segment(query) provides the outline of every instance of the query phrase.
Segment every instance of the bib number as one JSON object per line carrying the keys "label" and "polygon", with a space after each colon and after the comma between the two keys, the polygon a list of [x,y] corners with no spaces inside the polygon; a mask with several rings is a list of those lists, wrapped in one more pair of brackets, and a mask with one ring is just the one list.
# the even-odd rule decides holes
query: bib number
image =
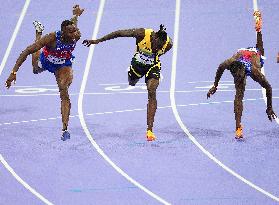
{"label": "bib number", "polygon": [[48,55],[46,59],[50,62],[54,64],[64,64],[66,60],[65,58],[60,58],[50,55]]}
{"label": "bib number", "polygon": [[141,53],[137,52],[134,57],[135,57],[136,60],[141,63],[146,65],[150,65],[154,64],[154,56],[148,56]]}

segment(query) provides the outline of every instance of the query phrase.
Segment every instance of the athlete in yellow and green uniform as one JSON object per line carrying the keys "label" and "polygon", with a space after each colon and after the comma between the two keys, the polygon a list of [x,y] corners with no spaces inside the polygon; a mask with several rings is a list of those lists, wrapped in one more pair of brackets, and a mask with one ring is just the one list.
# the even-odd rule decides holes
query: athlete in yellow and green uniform
{"label": "athlete in yellow and green uniform", "polygon": [[130,69],[128,72],[128,77],[129,85],[135,86],[139,79],[145,76],[145,82],[147,86],[148,93],[147,116],[147,131],[146,135],[148,141],[152,141],[156,139],[155,135],[153,133],[153,125],[155,113],[157,108],[156,91],[159,84],[161,64],[159,57],[168,51],[172,48],[172,40],[167,34],[163,25],[160,25],[160,29],[155,32],[154,30],[150,29],[141,28],[135,29],[119,30],[106,35],[99,39],[93,40],[84,40],[83,43],[85,46],[89,46],[92,44],[97,44],[104,41],[109,40],[120,37],[132,37],[136,38],[136,51],[132,59]]}

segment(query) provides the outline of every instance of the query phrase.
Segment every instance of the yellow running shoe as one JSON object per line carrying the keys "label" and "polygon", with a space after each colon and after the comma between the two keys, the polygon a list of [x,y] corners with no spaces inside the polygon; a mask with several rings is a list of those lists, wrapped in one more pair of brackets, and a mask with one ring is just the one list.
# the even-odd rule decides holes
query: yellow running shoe
{"label": "yellow running shoe", "polygon": [[148,141],[152,141],[156,140],[156,138],[152,131],[148,130],[146,134],[147,140]]}
{"label": "yellow running shoe", "polygon": [[243,126],[242,125],[236,130],[235,134],[236,134],[235,138],[238,139],[242,139],[243,137]]}

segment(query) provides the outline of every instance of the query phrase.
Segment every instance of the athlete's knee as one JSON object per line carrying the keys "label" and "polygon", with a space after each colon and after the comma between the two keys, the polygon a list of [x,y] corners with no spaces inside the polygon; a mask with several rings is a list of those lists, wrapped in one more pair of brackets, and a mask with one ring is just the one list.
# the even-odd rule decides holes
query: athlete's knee
{"label": "athlete's knee", "polygon": [[128,77],[128,81],[130,86],[135,86],[136,84],[139,80],[140,79],[133,79],[132,81],[132,79]]}

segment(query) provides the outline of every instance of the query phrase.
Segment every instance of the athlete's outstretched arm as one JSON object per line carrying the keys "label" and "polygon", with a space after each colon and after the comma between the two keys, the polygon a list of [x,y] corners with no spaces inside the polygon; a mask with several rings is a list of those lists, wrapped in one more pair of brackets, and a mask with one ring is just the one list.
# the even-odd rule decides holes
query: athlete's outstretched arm
{"label": "athlete's outstretched arm", "polygon": [[56,38],[55,33],[51,33],[42,37],[42,38],[31,45],[29,45],[26,49],[22,51],[15,64],[10,75],[6,81],[6,87],[8,88],[10,87],[12,82],[16,80],[16,73],[19,69],[23,62],[26,60],[27,56],[39,50],[43,47],[47,45],[51,45],[51,43],[55,42]]}
{"label": "athlete's outstretched arm", "polygon": [[277,58],[277,63],[279,63],[279,53],[278,51]]}
{"label": "athlete's outstretched arm", "polygon": [[84,39],[83,44],[88,47],[92,44],[97,44],[101,42],[109,40],[120,37],[133,37],[138,39],[143,37],[145,33],[145,29],[143,28],[138,28],[140,29],[135,29],[119,30],[115,31],[104,36],[98,39],[94,40],[85,40]]}
{"label": "athlete's outstretched arm", "polygon": [[207,98],[210,98],[210,95],[213,95],[217,90],[218,84],[225,70],[229,68],[230,64],[237,60],[240,56],[241,54],[238,53],[234,55],[230,58],[221,63],[218,68],[216,72],[214,84],[210,90],[209,90],[207,94]]}
{"label": "athlete's outstretched arm", "polygon": [[74,6],[73,7],[73,17],[69,20],[72,21],[77,27],[78,17],[83,13],[84,9],[82,9],[78,6],[80,5],[76,5]]}

